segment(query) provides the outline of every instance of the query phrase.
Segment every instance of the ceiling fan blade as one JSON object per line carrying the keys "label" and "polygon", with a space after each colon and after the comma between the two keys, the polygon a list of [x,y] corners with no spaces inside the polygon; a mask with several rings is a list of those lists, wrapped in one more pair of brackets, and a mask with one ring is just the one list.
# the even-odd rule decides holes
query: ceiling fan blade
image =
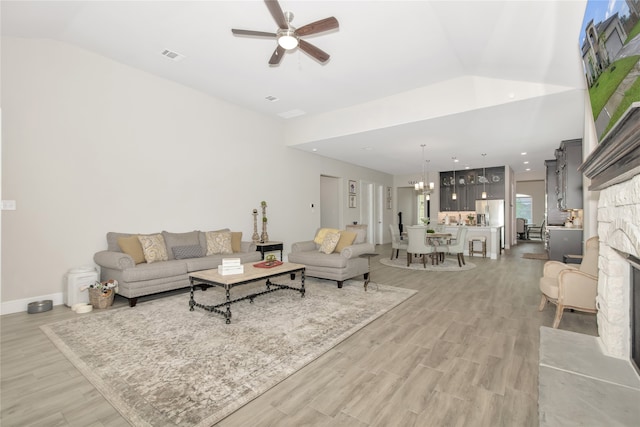
{"label": "ceiling fan blade", "polygon": [[269,61],[270,66],[271,65],[278,65],[282,59],[284,55],[285,51],[286,50],[279,45],[278,45],[271,57]]}
{"label": "ceiling fan blade", "polygon": [[301,39],[299,41],[299,47],[305,52],[314,58],[323,63],[327,61],[331,56],[317,47]]}
{"label": "ceiling fan blade", "polygon": [[235,29],[231,29],[232,33],[236,35],[254,36],[265,37],[276,37],[275,33],[264,32],[249,30]]}
{"label": "ceiling fan blade", "polygon": [[286,20],[283,12],[277,0],[265,0],[266,5],[275,21],[280,29],[288,29],[288,24]]}
{"label": "ceiling fan blade", "polygon": [[329,17],[306,25],[296,30],[296,34],[299,36],[304,36],[318,33],[334,29],[339,27],[339,23],[335,17]]}

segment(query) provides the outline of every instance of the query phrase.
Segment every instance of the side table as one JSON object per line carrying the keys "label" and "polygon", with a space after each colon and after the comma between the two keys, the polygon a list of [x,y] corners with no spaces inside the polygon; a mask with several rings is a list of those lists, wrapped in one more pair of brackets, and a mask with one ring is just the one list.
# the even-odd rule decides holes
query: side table
{"label": "side table", "polygon": [[267,252],[280,250],[280,261],[284,260],[283,259],[283,242],[273,241],[266,242],[256,242],[256,250],[260,252],[263,260],[265,259],[265,253]]}
{"label": "side table", "polygon": [[380,254],[374,253],[365,253],[358,256],[361,258],[367,258],[369,267],[369,273],[364,283],[364,290],[367,291],[368,285],[370,281],[371,275],[370,261],[372,257],[376,257]]}

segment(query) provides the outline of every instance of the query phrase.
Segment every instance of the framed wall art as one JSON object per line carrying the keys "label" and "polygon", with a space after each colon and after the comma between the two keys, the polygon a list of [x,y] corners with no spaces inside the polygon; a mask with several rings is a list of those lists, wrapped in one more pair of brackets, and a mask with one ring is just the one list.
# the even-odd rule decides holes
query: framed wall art
{"label": "framed wall art", "polygon": [[356,208],[356,195],[349,195],[349,208]]}
{"label": "framed wall art", "polygon": [[349,194],[356,194],[357,192],[357,185],[355,180],[349,180]]}

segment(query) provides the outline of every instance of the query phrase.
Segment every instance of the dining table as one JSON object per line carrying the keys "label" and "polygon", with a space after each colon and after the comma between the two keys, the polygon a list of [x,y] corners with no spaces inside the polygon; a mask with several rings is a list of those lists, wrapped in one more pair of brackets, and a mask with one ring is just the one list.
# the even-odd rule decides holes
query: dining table
{"label": "dining table", "polygon": [[[432,246],[436,247],[441,246],[446,246],[450,241],[452,234],[444,232],[436,232],[434,233],[426,233],[425,239],[425,243]],[[444,251],[434,251],[435,259],[437,263],[444,261],[445,253]]]}

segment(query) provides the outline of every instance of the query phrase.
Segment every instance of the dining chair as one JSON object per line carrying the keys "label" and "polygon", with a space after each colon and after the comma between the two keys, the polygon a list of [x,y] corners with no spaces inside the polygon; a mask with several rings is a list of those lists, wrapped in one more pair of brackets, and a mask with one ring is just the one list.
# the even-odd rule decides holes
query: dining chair
{"label": "dining chair", "polygon": [[532,238],[530,237],[536,236],[541,240],[543,240],[543,233],[545,226],[546,221],[542,221],[542,224],[539,226],[533,226],[529,227],[528,226],[527,233],[528,238]]}
{"label": "dining chair", "polygon": [[459,267],[462,267],[463,264],[466,265],[464,258],[464,250],[466,246],[466,239],[467,231],[466,227],[460,227],[458,234],[457,241],[453,244],[447,246],[447,252],[449,253],[456,254],[457,256]]}
{"label": "dining chair", "polygon": [[519,239],[524,240],[526,237],[527,228],[526,223],[526,219],[524,218],[516,218],[516,230]]}
{"label": "dining chair", "polygon": [[426,227],[416,226],[408,226],[407,229],[408,235],[407,258],[407,267],[411,264],[413,255],[417,255],[422,257],[423,267],[426,268],[426,256],[436,253],[436,249],[434,246],[426,244]]}
{"label": "dining chair", "polygon": [[389,224],[389,228],[391,235],[391,240],[392,248],[390,260],[394,260],[394,252],[395,254],[395,258],[397,259],[399,255],[399,250],[407,250],[408,244],[408,239],[405,240],[401,239],[399,230],[396,225]]}

